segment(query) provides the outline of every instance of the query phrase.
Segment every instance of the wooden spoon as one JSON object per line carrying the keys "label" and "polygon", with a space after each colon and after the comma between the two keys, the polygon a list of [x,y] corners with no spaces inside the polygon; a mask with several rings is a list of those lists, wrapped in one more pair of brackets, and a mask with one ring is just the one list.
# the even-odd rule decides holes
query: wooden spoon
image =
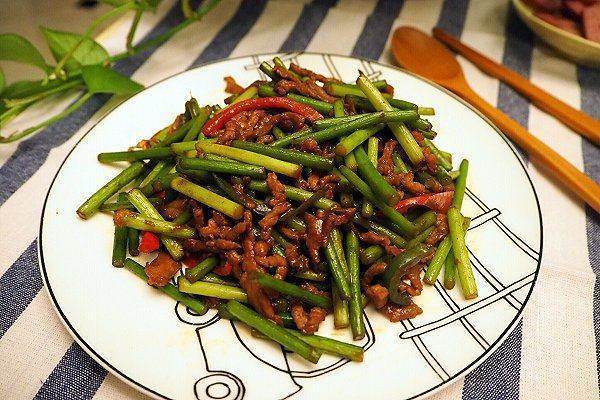
{"label": "wooden spoon", "polygon": [[559,154],[529,132],[518,123],[488,103],[470,88],[466,80],[461,67],[451,52],[440,42],[421,31],[414,28],[404,26],[395,30],[392,40],[392,51],[398,63],[408,70],[424,77],[452,91],[471,104],[487,117],[504,132],[507,136],[528,153],[532,161],[543,167],[570,190],[593,208],[596,212],[600,212],[600,186],[593,180],[580,171]]}

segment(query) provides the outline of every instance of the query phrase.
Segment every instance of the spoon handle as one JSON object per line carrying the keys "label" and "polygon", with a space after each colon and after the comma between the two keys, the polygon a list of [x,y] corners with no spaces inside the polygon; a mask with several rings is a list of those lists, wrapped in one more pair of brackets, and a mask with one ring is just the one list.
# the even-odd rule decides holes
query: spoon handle
{"label": "spoon handle", "polygon": [[496,62],[480,53],[438,28],[434,28],[433,36],[459,54],[463,56],[473,63],[484,72],[500,80],[510,86],[529,99],[539,108],[558,119],[578,133],[586,137],[595,144],[600,144],[600,121],[572,107],[541,88],[535,85],[518,73]]}
{"label": "spoon handle", "polygon": [[596,182],[580,171],[568,161],[524,128],[517,122],[487,102],[469,87],[462,87],[456,90],[459,95],[467,100],[487,117],[508,137],[528,153],[532,160],[543,167],[597,212],[600,212],[600,187]]}

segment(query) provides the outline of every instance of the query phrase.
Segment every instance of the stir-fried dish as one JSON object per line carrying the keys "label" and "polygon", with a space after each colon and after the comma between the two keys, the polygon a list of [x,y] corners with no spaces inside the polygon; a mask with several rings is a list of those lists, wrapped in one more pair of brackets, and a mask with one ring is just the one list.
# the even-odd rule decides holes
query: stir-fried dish
{"label": "stir-fried dish", "polygon": [[[385,80],[371,81],[361,73],[355,84],[347,84],[275,58],[272,65],[263,61],[260,68],[269,81],[257,81],[244,88],[227,76],[225,106],[211,105],[201,107],[193,97],[185,103],[185,110],[168,126],[128,150],[98,154],[102,163],[126,162],[130,165],[84,202],[76,212],[85,220],[99,211],[112,213],[115,227],[112,265],[126,268],[198,314],[217,307],[221,316],[248,324],[256,336],[271,339],[315,364],[323,351],[359,361],[363,348],[314,334],[330,312],[336,329],[350,328],[355,341],[364,338],[363,308],[372,306],[394,323],[423,313],[417,302],[425,283],[434,285],[443,268],[443,285],[452,290],[457,280],[466,300],[478,296],[464,235],[470,220],[460,214],[469,163],[463,159],[458,170],[452,170],[452,156],[432,143],[436,135],[426,117],[435,111],[394,97],[394,89]],[[143,267],[126,254],[154,253],[156,257]]]}

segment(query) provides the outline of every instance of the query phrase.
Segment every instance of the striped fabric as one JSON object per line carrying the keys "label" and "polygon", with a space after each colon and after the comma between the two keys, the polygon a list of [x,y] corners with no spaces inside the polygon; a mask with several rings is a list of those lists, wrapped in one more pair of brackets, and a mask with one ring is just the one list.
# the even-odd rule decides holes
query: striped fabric
{"label": "striped fabric", "polygon": [[[312,0],[224,0],[203,21],[174,36],[168,43],[118,63],[116,69],[147,85],[191,67],[220,58],[264,52],[309,50],[348,54],[392,63],[388,37],[395,27],[409,23],[427,31],[437,25],[575,106],[600,119],[600,71],[576,66],[561,59],[538,42],[513,13],[508,1],[488,0]],[[106,372],[77,345],[61,325],[43,290],[37,264],[36,238],[43,197],[62,160],[82,134],[116,104],[115,100],[99,95],[74,114],[17,145],[0,149],[0,357],[0,399],[135,399],[145,397]],[[432,399],[598,399],[600,368],[600,238],[600,217],[546,178],[533,164],[527,164],[541,202],[544,222],[544,256],[538,284],[522,320],[501,347],[484,363]],[[600,177],[600,150],[539,110],[508,87],[487,76],[465,61],[460,59],[470,84],[485,98],[525,126],[598,181]],[[139,29],[139,38],[156,36],[178,23],[182,17],[176,0],[164,1],[156,14],[145,19]],[[110,51],[118,51],[127,24],[122,20],[98,38]],[[72,98],[65,98],[56,108],[65,107]]]}

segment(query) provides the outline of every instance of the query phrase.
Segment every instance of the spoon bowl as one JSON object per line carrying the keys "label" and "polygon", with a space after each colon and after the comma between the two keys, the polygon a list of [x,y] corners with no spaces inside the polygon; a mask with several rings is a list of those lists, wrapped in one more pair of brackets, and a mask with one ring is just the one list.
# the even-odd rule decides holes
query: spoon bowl
{"label": "spoon bowl", "polygon": [[397,62],[405,68],[415,73],[423,76],[444,86],[449,85],[456,81],[464,80],[464,76],[460,65],[454,56],[446,46],[420,30],[406,26],[398,28],[394,33],[392,39],[392,51]]}

